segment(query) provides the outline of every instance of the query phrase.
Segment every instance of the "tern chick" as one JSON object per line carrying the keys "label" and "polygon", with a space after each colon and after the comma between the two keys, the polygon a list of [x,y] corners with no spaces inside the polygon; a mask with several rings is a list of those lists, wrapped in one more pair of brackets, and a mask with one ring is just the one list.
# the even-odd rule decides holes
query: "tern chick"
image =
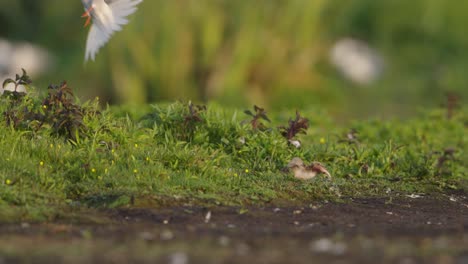
{"label": "tern chick", "polygon": [[299,179],[306,180],[311,179],[315,177],[319,174],[321,173],[325,174],[328,178],[331,178],[331,174],[328,171],[324,166],[317,162],[313,162],[313,163],[309,165],[305,165],[303,161],[300,158],[296,157],[289,162],[287,167],[294,172],[294,177]]}

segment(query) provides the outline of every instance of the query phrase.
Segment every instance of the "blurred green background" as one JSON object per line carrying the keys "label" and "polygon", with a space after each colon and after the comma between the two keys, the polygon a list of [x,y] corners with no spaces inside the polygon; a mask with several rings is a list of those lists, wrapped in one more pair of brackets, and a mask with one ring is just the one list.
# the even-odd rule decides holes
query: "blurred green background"
{"label": "blurred green background", "polygon": [[[0,37],[13,41],[29,41],[50,50],[55,55],[55,67],[46,74],[35,79],[36,86],[45,89],[48,84],[67,80],[78,96],[84,99],[99,96],[104,103],[121,104],[136,104],[181,99],[200,101],[214,100],[228,106],[245,107],[254,103],[272,109],[313,107],[322,108],[336,116],[347,117],[380,116],[409,116],[423,108],[439,107],[445,103],[447,91],[455,93],[461,98],[460,105],[468,96],[468,36],[466,32],[468,1],[444,0],[234,0],[145,0],[130,18],[131,23],[115,35],[99,53],[95,62],[83,63],[87,29],[83,28],[83,7],[80,0],[0,0]],[[364,41],[381,54],[385,62],[383,75],[375,82],[364,85],[356,84],[342,77],[330,63],[330,50],[335,41],[345,37],[350,37]]]}

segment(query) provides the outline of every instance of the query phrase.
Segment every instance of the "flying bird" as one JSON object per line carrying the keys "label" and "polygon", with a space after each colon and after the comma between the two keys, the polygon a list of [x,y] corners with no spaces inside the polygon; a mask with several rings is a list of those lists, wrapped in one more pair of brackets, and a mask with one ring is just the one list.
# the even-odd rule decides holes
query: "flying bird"
{"label": "flying bird", "polygon": [[114,33],[121,30],[123,25],[128,24],[127,16],[128,16],[136,11],[136,6],[144,0],[81,0],[84,6],[85,11],[82,17],[86,18],[85,27],[92,23],[88,35],[86,46],[85,61],[94,60],[99,49],[106,44]]}

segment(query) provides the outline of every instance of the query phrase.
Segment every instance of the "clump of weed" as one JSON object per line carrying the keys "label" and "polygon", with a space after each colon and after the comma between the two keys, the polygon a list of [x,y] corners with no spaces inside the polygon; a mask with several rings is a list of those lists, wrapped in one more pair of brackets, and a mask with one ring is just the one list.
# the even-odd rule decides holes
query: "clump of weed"
{"label": "clump of weed", "polygon": [[441,155],[437,158],[437,162],[435,166],[436,172],[437,175],[448,174],[450,174],[450,171],[446,169],[444,171],[445,164],[450,161],[454,161],[455,159],[455,155],[456,149],[454,148],[445,148],[442,153],[438,152],[435,153],[439,154]]}
{"label": "clump of weed", "polygon": [[41,121],[39,127],[45,124],[51,126],[53,134],[64,136],[70,139],[76,139],[77,136],[86,132],[86,127],[83,122],[83,118],[85,114],[85,110],[79,105],[74,102],[72,90],[68,86],[66,82],[63,82],[59,85],[50,85],[48,88],[48,92],[47,96],[42,103],[42,111],[38,115],[38,119]]}
{"label": "clump of weed", "polygon": [[36,132],[43,128],[47,128],[51,129],[51,134],[65,137],[66,139],[76,140],[78,136],[83,135],[86,131],[86,127],[82,120],[85,115],[85,109],[75,102],[72,90],[68,86],[66,82],[63,82],[59,85],[50,85],[46,96],[41,103],[40,99],[23,92],[17,92],[16,90],[19,85],[29,86],[33,83],[23,68],[23,76],[16,75],[15,80],[11,79],[4,80],[3,87],[11,83],[15,84],[15,91],[6,91],[2,96],[7,102],[7,108],[3,113],[6,123],[16,129],[28,129]]}
{"label": "clump of weed", "polygon": [[152,126],[165,138],[173,138],[179,141],[183,141],[187,142],[192,141],[196,132],[201,124],[205,123],[204,114],[206,111],[206,106],[202,105],[195,105],[190,102],[185,104],[183,103],[172,104],[167,107],[161,107],[157,105],[153,105],[154,111],[142,118],[142,122],[147,126]]}
{"label": "clump of weed", "polygon": [[458,108],[459,104],[458,103],[460,98],[459,97],[456,93],[452,92],[448,92],[446,95],[446,100],[447,118],[450,119],[452,118],[455,112],[456,108]]}
{"label": "clump of weed", "polygon": [[252,117],[251,121],[246,120],[242,122],[246,123],[248,121],[251,125],[253,130],[259,130],[263,131],[267,129],[266,125],[261,121],[263,120],[264,121],[271,122],[269,118],[267,117],[265,109],[254,105],[254,114],[253,112],[249,110],[245,110],[244,113]]}
{"label": "clump of weed", "polygon": [[3,116],[8,126],[13,126],[14,128],[18,128],[23,120],[27,120],[31,118],[31,113],[28,107],[32,103],[30,99],[26,97],[26,93],[17,91],[19,86],[23,86],[28,89],[32,83],[31,79],[23,68],[21,77],[17,73],[15,79],[7,78],[3,83],[3,90],[10,84],[14,84],[14,91],[4,90],[1,98],[6,101],[7,109],[3,112]]}
{"label": "clump of weed", "polygon": [[10,84],[14,84],[15,87],[13,91],[5,90],[4,92],[4,96],[16,95],[20,95],[24,96],[26,93],[17,91],[18,87],[23,86],[27,89],[32,83],[32,81],[30,77],[29,77],[24,69],[22,69],[22,75],[16,74],[16,75],[15,79],[9,78],[5,79],[3,83],[3,89],[4,89]]}
{"label": "clump of weed", "polygon": [[301,117],[300,113],[296,110],[296,117],[294,120],[290,118],[288,122],[288,126],[280,126],[278,127],[280,132],[282,136],[288,140],[288,142],[292,144],[297,147],[300,147],[300,143],[296,138],[295,140],[296,135],[301,134],[306,134],[306,132],[309,126],[309,122],[307,118]]}
{"label": "clump of weed", "polygon": [[184,126],[183,126],[185,129],[184,133],[186,137],[192,137],[196,129],[197,125],[204,122],[204,120],[200,113],[204,112],[207,109],[205,105],[195,105],[191,102],[189,102],[188,105],[188,113],[185,114],[183,120],[184,118]]}

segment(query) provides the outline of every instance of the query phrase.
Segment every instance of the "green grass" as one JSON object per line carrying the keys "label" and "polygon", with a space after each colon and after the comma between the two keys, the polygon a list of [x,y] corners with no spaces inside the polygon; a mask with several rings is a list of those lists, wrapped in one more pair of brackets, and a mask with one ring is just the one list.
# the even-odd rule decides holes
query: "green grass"
{"label": "green grass", "polygon": [[[3,114],[0,126],[0,221],[42,221],[59,219],[85,208],[112,208],[124,206],[163,206],[169,204],[214,204],[233,205],[303,203],[313,200],[344,200],[348,197],[377,196],[391,196],[414,193],[444,193],[468,189],[466,159],[468,115],[466,109],[459,109],[453,118],[447,119],[444,110],[425,111],[413,119],[404,121],[389,121],[367,120],[345,125],[336,123],[319,109],[301,109],[300,114],[309,119],[310,125],[306,135],[298,136],[302,143],[300,150],[288,144],[276,127],[286,125],[290,117],[295,117],[295,109],[267,113],[273,122],[263,122],[268,129],[262,131],[252,129],[250,123],[241,121],[251,118],[240,109],[226,109],[219,105],[209,104],[206,109],[190,113],[188,104],[179,102],[133,108],[113,107],[99,110],[96,102],[77,105],[85,110],[78,129],[71,133],[57,128],[57,119],[38,127],[37,121],[25,120],[19,126],[7,125]],[[300,157],[308,162],[321,161],[333,175],[331,182],[322,177],[309,181],[297,180],[282,170],[293,157]],[[11,99],[2,97],[1,112],[14,109],[20,118],[26,118],[24,103],[31,112],[47,115],[43,100],[32,94],[17,105],[11,104]],[[356,140],[350,140],[345,136],[352,128],[357,131]],[[55,111],[64,107],[57,104]]]}

